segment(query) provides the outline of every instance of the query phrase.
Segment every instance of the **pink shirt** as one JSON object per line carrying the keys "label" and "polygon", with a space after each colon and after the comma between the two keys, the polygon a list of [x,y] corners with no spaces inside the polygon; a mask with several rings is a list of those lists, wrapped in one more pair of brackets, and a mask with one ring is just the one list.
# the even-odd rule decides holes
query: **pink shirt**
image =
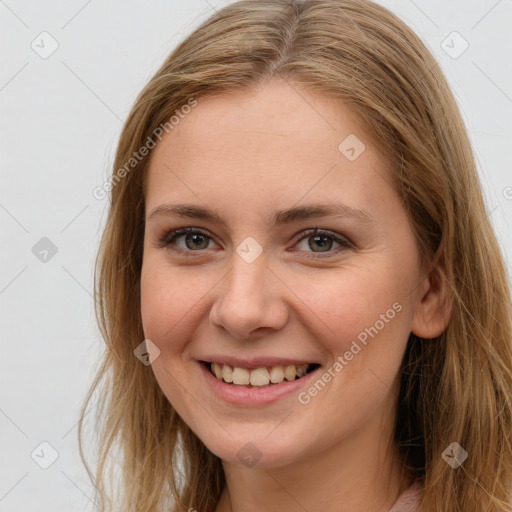
{"label": "pink shirt", "polygon": [[419,507],[418,492],[421,487],[420,481],[415,480],[412,485],[401,494],[398,499],[389,512],[419,512]]}

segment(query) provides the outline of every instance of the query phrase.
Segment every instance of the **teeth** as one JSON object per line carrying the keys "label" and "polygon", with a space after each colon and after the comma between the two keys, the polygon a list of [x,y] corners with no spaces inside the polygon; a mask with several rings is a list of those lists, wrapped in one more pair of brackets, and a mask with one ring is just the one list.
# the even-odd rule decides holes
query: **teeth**
{"label": "teeth", "polygon": [[235,367],[232,374],[233,383],[239,385],[248,385],[250,382],[250,374],[249,370],[243,368]]}
{"label": "teeth", "polygon": [[283,381],[284,379],[284,371],[282,366],[275,366],[271,368],[270,375],[270,379],[272,383],[279,383]]}
{"label": "teeth", "polygon": [[269,384],[270,380],[270,376],[268,370],[265,368],[260,368],[250,371],[250,384],[254,386],[264,386]]}
{"label": "teeth", "polygon": [[296,375],[296,369],[295,365],[289,365],[285,367],[284,372],[284,377],[287,381],[291,381],[295,379]]}
{"label": "teeth", "polygon": [[223,374],[222,369],[217,363],[212,363],[212,369],[218,379],[222,379],[223,378]]}
{"label": "teeth", "polygon": [[236,385],[250,385],[258,387],[266,386],[271,383],[276,384],[281,383],[285,380],[292,381],[297,377],[301,377],[307,372],[309,365],[305,364],[299,365],[275,366],[268,368],[263,367],[251,370],[238,367],[232,367],[228,365],[220,365],[216,363],[211,363],[211,371],[218,379],[228,383],[232,383]]}
{"label": "teeth", "polygon": [[297,366],[296,372],[299,377],[303,376],[307,371],[309,365],[308,364],[305,364]]}
{"label": "teeth", "polygon": [[233,382],[233,370],[230,366],[226,365],[223,365],[222,368],[221,373],[221,377],[218,376],[216,377],[220,379],[221,378],[226,382],[230,383]]}

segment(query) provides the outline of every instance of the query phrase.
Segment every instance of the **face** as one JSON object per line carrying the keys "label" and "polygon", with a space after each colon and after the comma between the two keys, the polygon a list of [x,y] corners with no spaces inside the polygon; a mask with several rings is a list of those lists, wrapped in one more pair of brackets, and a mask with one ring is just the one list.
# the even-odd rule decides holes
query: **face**
{"label": "face", "polygon": [[365,431],[368,438],[379,433],[383,422],[391,423],[399,379],[399,368],[409,335],[421,315],[421,302],[429,283],[420,270],[418,252],[406,213],[392,186],[388,164],[349,111],[325,96],[275,81],[259,89],[198,100],[198,105],[169,132],[153,151],[147,177],[145,234],[141,286],[141,306],[144,334],[161,351],[151,366],[159,385],[180,416],[215,455],[236,464],[276,467],[304,460],[328,449],[334,449]]}

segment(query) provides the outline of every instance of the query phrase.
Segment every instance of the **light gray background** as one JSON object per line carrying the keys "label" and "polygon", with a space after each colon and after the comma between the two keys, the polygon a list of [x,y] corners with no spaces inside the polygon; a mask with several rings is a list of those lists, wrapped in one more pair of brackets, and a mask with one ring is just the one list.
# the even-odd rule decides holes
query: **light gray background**
{"label": "light gray background", "polygon": [[[2,237],[0,275],[1,350],[0,425],[0,511],[74,511],[93,510],[91,485],[78,457],[76,426],[79,408],[92,377],[101,342],[95,322],[91,297],[94,259],[108,201],[93,198],[92,189],[104,182],[110,172],[121,127],[139,91],[177,42],[214,11],[229,2],[198,0],[131,2],[90,0],[34,2],[0,0],[0,104],[1,156],[0,222]],[[510,171],[512,132],[512,78],[510,69],[512,12],[512,0],[430,0],[382,1],[412,27],[433,51],[452,85],[475,147],[491,217],[510,266],[512,259],[512,175]],[[31,249],[44,236],[57,246],[57,253],[46,262],[40,261]],[[30,44],[42,46],[42,31],[47,31],[59,44],[57,51],[43,60]],[[458,59],[447,54],[442,45],[453,45],[452,53],[460,49],[462,40],[448,37],[455,30],[470,46]],[[42,441],[49,443],[60,455],[48,469],[42,469],[34,460],[50,462],[51,450]],[[50,39],[45,40],[44,49],[50,49]]]}

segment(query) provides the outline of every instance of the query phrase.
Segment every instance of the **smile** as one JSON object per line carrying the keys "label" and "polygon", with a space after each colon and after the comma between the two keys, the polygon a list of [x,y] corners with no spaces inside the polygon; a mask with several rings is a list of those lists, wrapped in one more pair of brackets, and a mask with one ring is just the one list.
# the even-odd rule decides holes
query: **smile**
{"label": "smile", "polygon": [[296,380],[316,369],[320,366],[314,363],[310,364],[290,365],[283,366],[277,365],[250,369],[213,362],[206,364],[212,374],[219,380],[232,385],[248,388],[257,387],[271,387],[275,385]]}
{"label": "smile", "polygon": [[292,360],[279,357],[256,357],[246,359],[226,355],[222,356],[197,359],[199,368],[208,392],[225,403],[243,407],[264,407],[298,393],[309,385],[321,371],[321,364],[315,363],[306,363],[307,359],[300,359]]}

